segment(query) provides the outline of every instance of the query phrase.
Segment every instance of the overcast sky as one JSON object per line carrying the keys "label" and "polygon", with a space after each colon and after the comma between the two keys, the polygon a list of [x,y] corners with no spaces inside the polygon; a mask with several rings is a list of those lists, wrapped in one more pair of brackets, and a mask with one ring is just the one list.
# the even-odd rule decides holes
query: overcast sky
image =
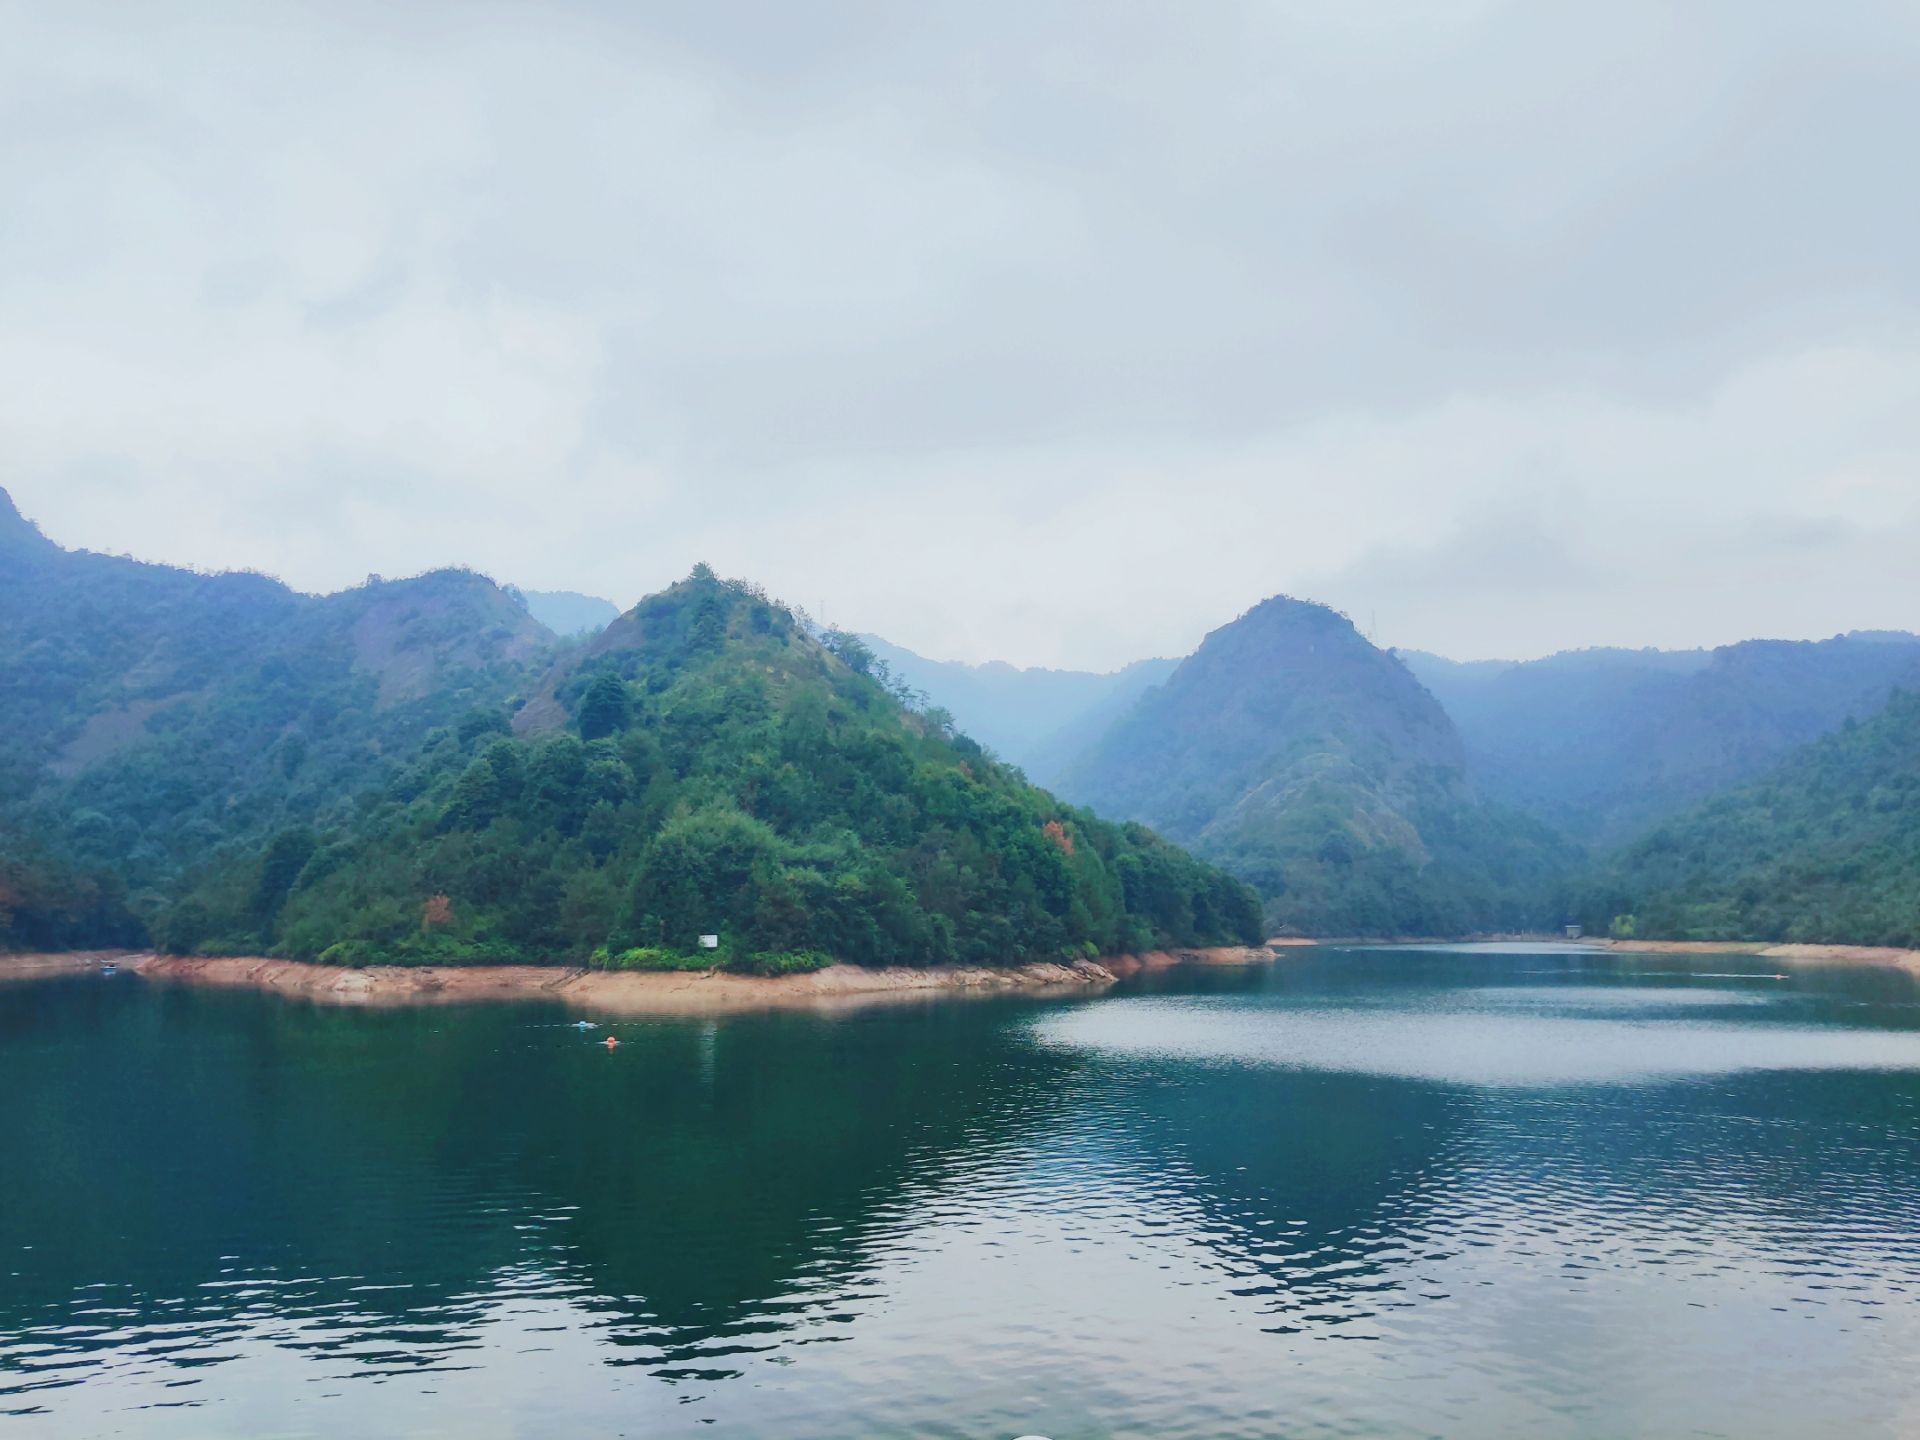
{"label": "overcast sky", "polygon": [[571,4],[0,4],[0,483],[61,543],[207,567],[255,566],[315,591],[459,561],[528,587],[585,589],[626,605],[704,560],[836,621],[940,657],[1097,667],[1189,649],[1202,633],[1277,590],[1339,604],[1388,643],[1471,657],[1920,625],[1920,14],[1909,0],[1586,0],[1368,0]]}

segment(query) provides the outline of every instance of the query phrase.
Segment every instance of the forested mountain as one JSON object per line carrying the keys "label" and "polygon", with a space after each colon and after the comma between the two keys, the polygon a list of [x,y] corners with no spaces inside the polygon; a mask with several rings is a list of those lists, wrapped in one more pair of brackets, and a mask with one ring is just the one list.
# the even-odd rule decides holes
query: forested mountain
{"label": "forested mountain", "polygon": [[427,733],[478,705],[502,705],[537,673],[553,638],[492,582],[468,572],[446,571],[312,598],[253,573],[207,575],[110,556],[63,550],[40,536],[0,491],[0,876],[0,942],[36,946],[136,939],[176,890],[184,870],[225,852],[246,854],[287,826],[329,823],[351,814],[355,798],[415,751]]}
{"label": "forested mountain", "polygon": [[507,592],[520,598],[531,616],[556,635],[569,638],[596,634],[619,616],[620,610],[612,603],[599,597],[568,591],[535,591],[509,586]]}
{"label": "forested mountain", "polygon": [[1758,774],[1796,749],[1836,729],[1844,720],[1875,714],[1897,685],[1920,685],[1920,638],[1891,631],[1840,636],[1823,642],[1752,641],[1708,651],[1592,650],[1563,653],[1532,662],[1461,664],[1410,651],[1401,657],[1442,703],[1464,737],[1473,781],[1483,792],[1602,850],[1630,840],[1661,818]]}
{"label": "forested mountain", "polygon": [[[588,596],[522,594],[457,569],[310,597],[256,573],[208,575],[58,547],[0,494],[0,945],[47,947],[160,940],[176,949],[261,950],[351,960],[569,959],[656,966],[712,963],[694,937],[719,933],[723,962],[763,970],[818,961],[991,962],[1257,937],[1261,922],[1251,883],[1273,928],[1307,934],[1458,934],[1557,925],[1575,903],[1589,920],[1664,935],[1914,943],[1917,700],[1887,696],[1920,681],[1920,638],[1889,632],[1688,652],[1582,651],[1516,665],[1381,653],[1335,611],[1280,596],[1212,633],[1186,661],[1144,661],[1112,675],[944,664],[836,631],[822,637],[753,587],[696,574],[605,623]],[[1014,764],[1051,778],[1076,809],[1030,784]],[[561,642],[528,606],[587,636]]]}
{"label": "forested mountain", "polygon": [[1831,942],[1920,947],[1920,692],[1900,692],[1867,721],[1849,721],[1755,781],[1670,819],[1614,859],[1582,902],[1589,923],[1621,934],[1668,938]]}
{"label": "forested mountain", "polygon": [[[656,969],[712,965],[775,973],[830,957],[862,963],[993,963],[1261,937],[1257,901],[1243,886],[1138,827],[1113,825],[1058,802],[952,730],[941,713],[917,714],[876,677],[873,653],[852,635],[815,638],[785,609],[749,586],[720,581],[704,570],[642,602],[549,676],[510,724],[507,708],[477,711],[456,730],[442,730],[350,825],[280,836],[266,851],[210,872],[164,936],[171,947],[260,948],[344,962],[569,959]],[[696,944],[708,932],[721,937],[717,955]]]}
{"label": "forested mountain", "polygon": [[1144,659],[1111,673],[1016,667],[999,661],[980,665],[928,659],[871,634],[860,637],[891,672],[953,715],[960,727],[1003,759],[1022,768],[1037,783],[1052,786],[1085,748],[1146,689],[1163,681],[1179,663],[1171,659]]}
{"label": "forested mountain", "polygon": [[1534,822],[1493,810],[1475,796],[1465,780],[1462,742],[1440,706],[1398,659],[1370,645],[1345,617],[1325,607],[1277,596],[1211,634],[1165,683],[1146,693],[1064,777],[1061,792],[1104,812],[1141,820],[1245,878],[1265,897],[1270,924],[1308,934],[1450,934],[1556,923],[1556,890],[1574,862],[1572,850]]}
{"label": "forested mountain", "polygon": [[[1006,961],[1259,936],[1257,904],[1243,886],[1135,826],[1114,826],[1055,801],[956,732],[943,712],[914,713],[853,636],[814,637],[781,606],[703,571],[615,620],[590,642],[563,647],[516,596],[477,574],[449,570],[313,598],[257,574],[205,575],[52,545],[0,498],[0,944],[36,947],[159,941],[176,950],[262,951],[350,960],[600,959],[602,963],[780,968],[825,956],[869,962]],[[723,937],[717,958],[694,945],[708,931]]]}

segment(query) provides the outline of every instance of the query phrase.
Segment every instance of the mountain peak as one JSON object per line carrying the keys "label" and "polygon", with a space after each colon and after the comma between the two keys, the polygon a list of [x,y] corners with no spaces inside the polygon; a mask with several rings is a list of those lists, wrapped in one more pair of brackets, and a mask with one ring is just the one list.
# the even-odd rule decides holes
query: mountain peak
{"label": "mountain peak", "polygon": [[1482,807],[1465,782],[1465,751],[1449,719],[1401,659],[1372,645],[1345,615],[1327,606],[1282,596],[1264,601],[1218,630],[1115,724],[1065,780],[1068,797],[1122,818],[1142,820],[1252,883],[1266,897],[1273,925],[1318,934],[1423,934],[1471,929],[1464,915],[1499,916],[1499,925],[1538,920],[1504,901],[1509,877],[1536,872],[1557,857],[1532,854],[1536,837],[1508,834]]}
{"label": "mountain peak", "polygon": [[0,551],[52,551],[59,548],[42,533],[36,525],[21,513],[4,487],[0,487]]}

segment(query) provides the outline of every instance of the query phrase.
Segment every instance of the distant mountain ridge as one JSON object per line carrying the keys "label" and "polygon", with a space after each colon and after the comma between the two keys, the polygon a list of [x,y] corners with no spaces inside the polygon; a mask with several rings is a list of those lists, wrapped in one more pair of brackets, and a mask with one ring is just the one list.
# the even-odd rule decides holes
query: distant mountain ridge
{"label": "distant mountain ridge", "polygon": [[[1550,925],[1563,918],[1583,845],[1599,858],[1760,775],[1849,722],[1875,716],[1900,686],[1920,686],[1920,638],[1898,631],[1855,632],[1817,643],[1757,640],[1711,650],[1591,649],[1525,662],[1457,662],[1418,652],[1397,652],[1391,665],[1336,612],[1279,596],[1209,636],[1192,657],[1103,676],[939,664],[876,641],[875,649],[961,719],[1068,798],[1152,825],[1256,885],[1276,927],[1322,933],[1401,933]],[[1047,738],[1005,724],[1001,714],[1051,687],[1077,715]]]}
{"label": "distant mountain ridge", "polygon": [[1465,749],[1446,713],[1401,661],[1369,643],[1345,616],[1322,605],[1276,596],[1210,634],[1163,684],[1142,696],[1061,780],[1062,793],[1097,810],[1144,821],[1246,879],[1266,897],[1270,924],[1309,934],[1447,933],[1550,923],[1553,886],[1573,857],[1539,826],[1488,810],[1465,780]]}
{"label": "distant mountain ridge", "polygon": [[1454,662],[1413,651],[1401,657],[1442,703],[1465,739],[1472,776],[1484,792],[1602,850],[1623,843],[1664,817],[1757,774],[1847,721],[1875,714],[1898,686],[1920,686],[1920,636],[1871,631],[1814,642],[1755,640],[1707,651],[1591,650],[1562,653],[1531,662]]}
{"label": "distant mountain ridge", "polygon": [[931,660],[872,634],[860,637],[890,669],[952,713],[963,730],[1045,786],[1054,783],[1084,746],[1146,689],[1163,681],[1180,662],[1150,657],[1109,673],[1017,667],[999,661],[982,664]]}
{"label": "distant mountain ridge", "polygon": [[[575,957],[596,928],[609,940],[655,933],[602,870],[610,853],[632,874],[670,810],[709,815],[682,839],[701,850],[702,905],[751,901],[750,946],[807,933],[876,957],[885,943],[863,925],[886,913],[905,952],[936,961],[1244,933],[1243,891],[1125,820],[1152,826],[1260,890],[1273,929],[1308,934],[1451,935],[1631,918],[1639,933],[1860,941],[1910,933],[1913,701],[1920,688],[1920,637],[1892,630],[1674,652],[1593,649],[1509,664],[1380,651],[1328,607],[1277,596],[1213,632],[1184,660],[1146,660],[1109,674],[934,662],[881,640],[819,633],[756,590],[702,572],[627,612],[571,591],[524,594],[462,569],[307,596],[259,573],[206,574],[59,547],[0,493],[0,946],[133,942],[159,920],[175,945],[315,944],[331,930],[377,954],[397,953],[423,934],[419,895],[394,893],[360,926],[342,896],[383,894],[381,874],[470,876],[455,924],[461,956],[534,953],[546,937]],[[774,912],[803,898],[854,928],[813,933]],[[989,750],[1052,786],[1064,805],[996,762]],[[590,638],[563,646],[539,614]]]}
{"label": "distant mountain ridge", "polygon": [[1900,691],[1870,719],[1845,721],[1838,729],[1797,751],[1756,779],[1671,817],[1611,860],[1589,887],[1582,906],[1587,924],[1627,936],[1832,942],[1920,948],[1920,691]]}
{"label": "distant mountain ridge", "polygon": [[537,591],[508,586],[508,593],[519,597],[532,617],[556,635],[567,638],[596,634],[617,618],[621,612],[613,603],[599,597],[570,591]]}

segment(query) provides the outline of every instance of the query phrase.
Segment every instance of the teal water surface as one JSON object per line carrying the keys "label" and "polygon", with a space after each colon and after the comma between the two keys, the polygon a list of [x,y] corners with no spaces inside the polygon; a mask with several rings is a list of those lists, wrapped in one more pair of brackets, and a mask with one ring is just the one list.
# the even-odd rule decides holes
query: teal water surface
{"label": "teal water surface", "polygon": [[0,1432],[25,1436],[1155,1436],[1896,1436],[1920,1433],[1920,1000],[1905,974],[1555,950],[1312,951],[1267,968],[1174,972],[1093,997],[896,1004],[848,1012],[613,1022],[615,1051],[541,1003],[365,1011],[88,975],[0,987]]}

